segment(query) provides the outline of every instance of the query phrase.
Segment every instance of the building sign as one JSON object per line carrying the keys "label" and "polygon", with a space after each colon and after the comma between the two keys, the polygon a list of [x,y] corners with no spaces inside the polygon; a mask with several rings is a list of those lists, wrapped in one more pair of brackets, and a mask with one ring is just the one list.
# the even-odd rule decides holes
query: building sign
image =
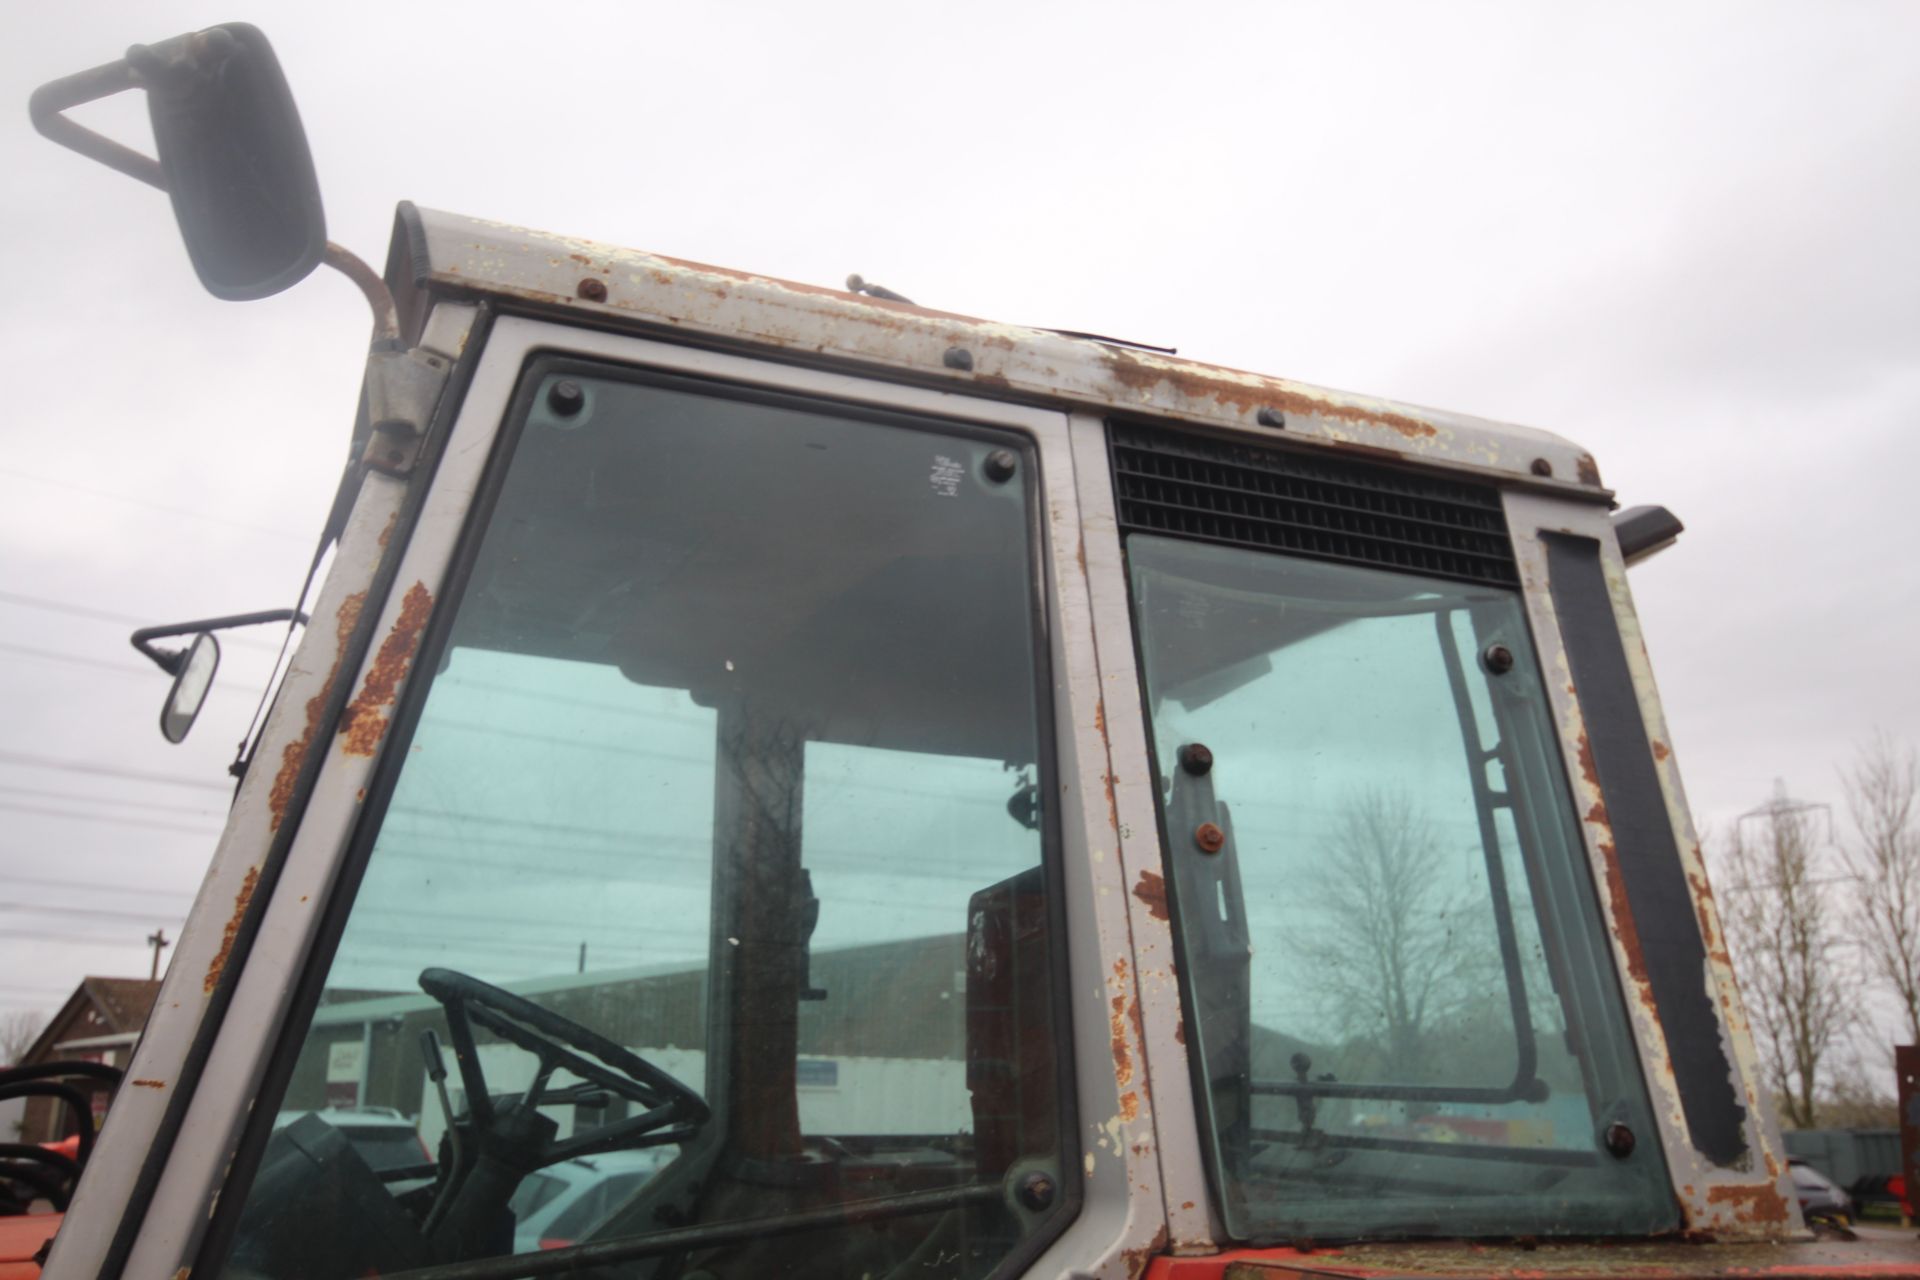
{"label": "building sign", "polygon": [[837,1060],[800,1058],[796,1063],[796,1084],[801,1087],[829,1088],[838,1086],[838,1074],[839,1064]]}
{"label": "building sign", "polygon": [[360,1089],[365,1063],[365,1045],[359,1040],[337,1042],[329,1046],[328,1053],[325,1086],[326,1107],[338,1109],[354,1109],[360,1104]]}

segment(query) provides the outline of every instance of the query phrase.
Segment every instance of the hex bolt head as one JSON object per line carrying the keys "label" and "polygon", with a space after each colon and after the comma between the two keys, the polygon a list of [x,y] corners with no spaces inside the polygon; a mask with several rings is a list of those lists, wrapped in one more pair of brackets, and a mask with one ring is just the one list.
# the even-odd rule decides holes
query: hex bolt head
{"label": "hex bolt head", "polygon": [[989,453],[983,464],[983,470],[987,479],[994,483],[1003,483],[1011,479],[1016,472],[1017,464],[1017,457],[1011,450],[997,449]]}
{"label": "hex bolt head", "polygon": [[1027,1209],[1036,1211],[1045,1210],[1052,1205],[1056,1192],[1054,1180],[1046,1174],[1037,1171],[1026,1174],[1017,1184],[1016,1195],[1020,1203]]}
{"label": "hex bolt head", "polygon": [[1605,1149],[1614,1157],[1624,1159],[1632,1154],[1636,1145],[1636,1136],[1631,1128],[1623,1122],[1615,1121],[1606,1127],[1603,1134]]}
{"label": "hex bolt head", "polygon": [[1178,755],[1179,762],[1183,770],[1188,774],[1195,777],[1205,776],[1213,767],[1213,756],[1209,748],[1200,743],[1189,743],[1180,748]]}
{"label": "hex bolt head", "polygon": [[581,299],[594,302],[604,302],[609,294],[604,280],[592,277],[582,278],[577,287],[577,294]]}
{"label": "hex bolt head", "polygon": [[1203,822],[1194,831],[1194,842],[1201,852],[1210,855],[1219,853],[1225,846],[1226,836],[1222,828],[1211,822]]}
{"label": "hex bolt head", "polygon": [[963,371],[971,371],[974,367],[974,362],[972,354],[968,349],[957,346],[953,346],[946,349],[943,355],[943,364],[948,368]]}
{"label": "hex bolt head", "polygon": [[1508,647],[1502,644],[1495,643],[1488,646],[1481,656],[1486,669],[1493,675],[1504,675],[1512,669],[1515,663],[1514,655]]}
{"label": "hex bolt head", "polygon": [[1551,477],[1553,473],[1553,466],[1547,458],[1534,458],[1529,466],[1533,475],[1541,477]]}
{"label": "hex bolt head", "polygon": [[564,416],[571,416],[578,413],[584,406],[584,392],[577,383],[567,380],[556,381],[550,388],[547,398],[550,409],[555,413]]}
{"label": "hex bolt head", "polygon": [[1286,425],[1285,417],[1282,411],[1269,407],[1261,407],[1256,414],[1256,421],[1258,425],[1276,429],[1284,429]]}

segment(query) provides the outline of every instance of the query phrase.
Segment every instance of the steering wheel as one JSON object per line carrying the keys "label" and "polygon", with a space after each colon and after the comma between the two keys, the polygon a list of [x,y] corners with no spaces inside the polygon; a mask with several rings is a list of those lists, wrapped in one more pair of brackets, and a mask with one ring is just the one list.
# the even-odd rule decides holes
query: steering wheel
{"label": "steering wheel", "polygon": [[[483,1144],[500,1117],[481,1068],[473,1028],[476,1024],[536,1056],[539,1068],[515,1110],[530,1110],[545,1102],[578,1101],[591,1085],[643,1106],[643,1113],[564,1141],[544,1141],[525,1157],[528,1171],[599,1151],[663,1145],[689,1139],[711,1114],[702,1096],[651,1063],[593,1031],[524,998],[463,973],[431,967],[420,974],[419,986],[444,1006],[467,1100],[468,1113]],[[547,1083],[560,1067],[588,1083],[550,1092]]]}

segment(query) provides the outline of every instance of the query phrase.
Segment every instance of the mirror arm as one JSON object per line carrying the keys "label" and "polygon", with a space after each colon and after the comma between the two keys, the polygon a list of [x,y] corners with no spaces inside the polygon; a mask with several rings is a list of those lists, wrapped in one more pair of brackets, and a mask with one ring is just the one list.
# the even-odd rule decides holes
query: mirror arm
{"label": "mirror arm", "polygon": [[154,662],[170,675],[179,675],[187,651],[162,649],[154,645],[153,641],[177,636],[221,631],[239,627],[289,621],[306,624],[309,616],[297,610],[283,608],[142,628],[133,632],[129,640],[135,649]]}
{"label": "mirror arm", "polygon": [[124,59],[47,82],[34,91],[30,99],[29,109],[34,128],[49,140],[160,190],[167,190],[160,162],[108,138],[69,119],[64,112],[76,106],[95,101],[141,85],[129,62]]}
{"label": "mirror arm", "polygon": [[357,255],[330,239],[326,244],[322,260],[324,264],[344,275],[359,288],[374,314],[374,343],[398,341],[400,335],[397,308],[392,294],[384,279]]}

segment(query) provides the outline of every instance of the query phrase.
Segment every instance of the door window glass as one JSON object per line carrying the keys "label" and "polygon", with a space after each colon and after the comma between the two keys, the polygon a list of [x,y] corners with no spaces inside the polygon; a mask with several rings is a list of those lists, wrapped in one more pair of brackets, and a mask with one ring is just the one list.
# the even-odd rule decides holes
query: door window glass
{"label": "door window glass", "polygon": [[[1187,982],[1214,1165],[1228,1224],[1236,1237],[1644,1232],[1672,1225],[1674,1210],[1560,766],[1541,679],[1515,592],[1136,533],[1126,541]],[[1640,1135],[1630,1155],[1615,1154],[1614,1125]]]}
{"label": "door window glass", "polygon": [[[384,767],[398,770],[280,1109],[295,1118],[267,1144],[237,1228],[232,1274],[347,1279],[529,1251],[526,1275],[571,1265],[549,1242],[627,1243],[650,1275],[981,1276],[1068,1216],[1050,901],[1045,867],[1034,460],[1019,438],[684,383],[549,366],[530,373],[510,432],[511,462],[483,514],[414,677],[430,681],[415,717],[396,720]],[[324,1109],[405,1116],[433,1159],[431,1182],[394,1188],[300,1115]],[[553,1175],[610,1172],[563,1232],[537,1221]],[[1012,478],[985,461],[997,449],[1017,458]]]}

